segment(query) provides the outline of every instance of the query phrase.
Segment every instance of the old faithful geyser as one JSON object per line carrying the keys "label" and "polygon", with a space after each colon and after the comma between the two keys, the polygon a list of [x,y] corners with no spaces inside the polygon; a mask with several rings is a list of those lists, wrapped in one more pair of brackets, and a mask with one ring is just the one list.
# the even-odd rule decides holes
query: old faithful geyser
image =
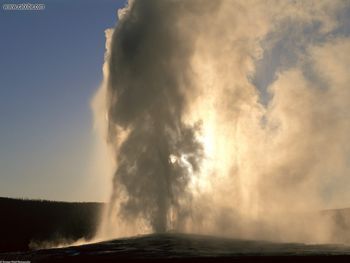
{"label": "old faithful geyser", "polygon": [[[108,138],[112,143],[120,131],[125,131],[127,135],[119,147],[115,147],[118,166],[114,176],[113,200],[123,195],[127,197],[120,205],[119,215],[130,221],[141,216],[151,226],[153,231],[162,232],[168,230],[171,224],[180,224],[183,217],[189,213],[185,200],[190,193],[187,188],[191,173],[186,165],[178,165],[170,160],[170,156],[184,156],[188,165],[194,172],[198,171],[202,148],[195,136],[197,126],[185,124],[183,120],[187,101],[186,94],[186,87],[190,87],[189,64],[191,49],[172,28],[180,10],[178,5],[173,2],[173,11],[166,16],[161,11],[170,7],[171,3],[163,2],[152,2],[140,1],[133,5],[127,19],[123,20],[113,35],[111,55],[109,67],[110,73],[108,88]],[[171,218],[170,211],[175,214],[177,218]]]}
{"label": "old faithful geyser", "polygon": [[350,74],[346,74],[350,65],[350,39],[339,30],[339,11],[350,8],[350,1],[265,1],[157,0],[139,1],[129,1],[127,7],[119,11],[119,20],[115,29],[106,30],[107,40],[103,82],[94,100],[97,123],[107,140],[114,165],[114,170],[111,201],[101,224],[99,236],[113,237],[153,232],[178,231],[288,241],[326,242],[338,239],[330,231],[331,220],[316,216],[312,212],[346,199],[345,195],[330,194],[336,182],[349,182],[350,163],[349,159],[350,119],[347,114],[350,104]]}

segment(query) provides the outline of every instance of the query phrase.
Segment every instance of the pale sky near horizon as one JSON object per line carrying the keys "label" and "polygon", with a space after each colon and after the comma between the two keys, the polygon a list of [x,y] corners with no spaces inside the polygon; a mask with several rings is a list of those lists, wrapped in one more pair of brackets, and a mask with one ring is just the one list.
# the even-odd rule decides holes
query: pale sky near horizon
{"label": "pale sky near horizon", "polygon": [[105,201],[108,196],[108,183],[105,175],[99,175],[91,167],[91,161],[94,157],[95,138],[92,127],[93,123],[90,102],[102,79],[102,67],[105,49],[105,39],[104,30],[113,27],[117,21],[117,10],[125,5],[125,0],[107,0],[97,1],[87,0],[61,1],[55,0],[33,1],[25,1],[25,3],[45,3],[45,11],[4,11],[2,7],[4,3],[20,3],[24,1],[1,0],[0,21],[0,70],[1,74],[0,85],[0,196],[32,198],[73,201]]}

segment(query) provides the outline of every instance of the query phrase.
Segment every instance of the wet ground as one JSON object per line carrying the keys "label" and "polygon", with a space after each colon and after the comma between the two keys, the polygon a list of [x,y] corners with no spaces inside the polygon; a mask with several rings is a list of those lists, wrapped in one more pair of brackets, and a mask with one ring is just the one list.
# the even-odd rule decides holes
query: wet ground
{"label": "wet ground", "polygon": [[0,261],[15,261],[48,262],[129,262],[136,261],[159,262],[173,261],[180,262],[249,262],[253,261],[258,262],[317,262],[324,261],[333,262],[337,261],[350,262],[350,247],[343,245],[310,245],[295,243],[276,243],[270,242],[232,239],[197,235],[181,234],[154,234],[149,235],[106,241],[92,244],[62,248],[38,250],[27,252],[5,253],[0,254]]}

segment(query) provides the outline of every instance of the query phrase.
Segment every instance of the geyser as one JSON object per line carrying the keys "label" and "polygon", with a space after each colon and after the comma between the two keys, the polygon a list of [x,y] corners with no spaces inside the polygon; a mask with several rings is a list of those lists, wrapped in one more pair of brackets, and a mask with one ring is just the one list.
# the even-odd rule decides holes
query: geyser
{"label": "geyser", "polygon": [[94,100],[97,123],[105,135],[115,164],[111,201],[100,228],[100,236],[112,237],[173,230],[177,231],[215,234],[249,238],[264,238],[277,240],[321,242],[335,239],[330,230],[330,220],[318,217],[310,212],[346,199],[344,195],[334,195],[330,198],[330,192],[336,192],[336,181],[348,182],[350,121],[347,117],[350,104],[349,75],[345,73],[350,64],[350,58],[338,55],[350,52],[350,40],[337,30],[340,23],[338,13],[350,4],[345,1],[263,1],[159,0],[139,1],[135,0],[119,13],[119,20],[115,29],[107,31],[107,47],[104,69],[104,80]]}

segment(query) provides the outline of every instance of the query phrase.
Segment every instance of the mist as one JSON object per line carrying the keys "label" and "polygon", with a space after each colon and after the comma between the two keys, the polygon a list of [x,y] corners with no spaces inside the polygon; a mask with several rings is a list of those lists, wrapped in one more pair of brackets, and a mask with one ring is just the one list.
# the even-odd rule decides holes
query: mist
{"label": "mist", "polygon": [[244,238],[308,242],[344,242],[343,237],[331,233],[335,223],[332,218],[319,216],[318,210],[348,204],[350,199],[342,185],[349,183],[350,159],[350,120],[349,116],[350,98],[348,69],[350,65],[350,38],[339,30],[343,22],[338,19],[341,11],[350,8],[348,1],[260,1],[160,0],[140,1],[134,0],[118,13],[119,20],[115,28],[106,30],[106,51],[103,69],[104,79],[93,100],[96,128],[102,138],[101,142],[109,158],[105,163],[113,173],[110,202],[101,222],[98,238],[108,238],[167,231],[208,234]]}

